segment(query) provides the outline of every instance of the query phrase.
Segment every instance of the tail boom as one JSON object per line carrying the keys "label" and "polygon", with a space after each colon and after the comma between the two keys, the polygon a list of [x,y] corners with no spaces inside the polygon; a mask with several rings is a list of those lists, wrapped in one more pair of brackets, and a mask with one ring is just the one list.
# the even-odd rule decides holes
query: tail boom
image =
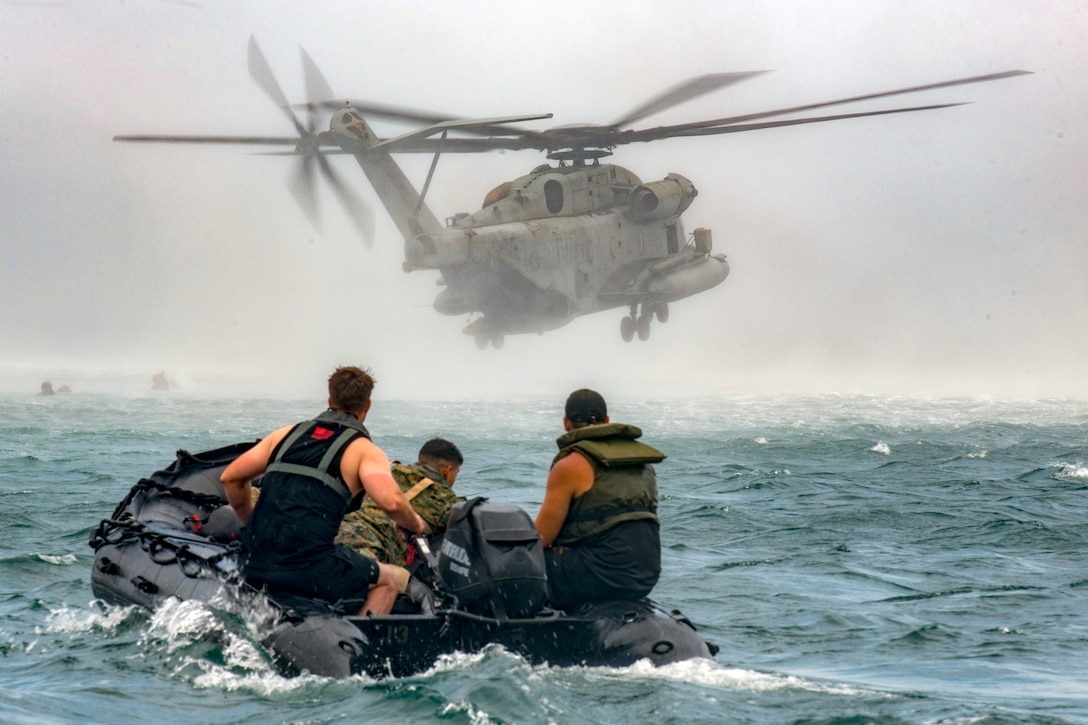
{"label": "tail boom", "polygon": [[407,243],[412,242],[422,236],[434,237],[442,234],[444,228],[430,210],[421,201],[420,195],[388,152],[376,146],[381,142],[359,112],[349,107],[336,112],[332,117],[331,128],[333,139],[345,151],[352,154],[370,182],[383,205]]}

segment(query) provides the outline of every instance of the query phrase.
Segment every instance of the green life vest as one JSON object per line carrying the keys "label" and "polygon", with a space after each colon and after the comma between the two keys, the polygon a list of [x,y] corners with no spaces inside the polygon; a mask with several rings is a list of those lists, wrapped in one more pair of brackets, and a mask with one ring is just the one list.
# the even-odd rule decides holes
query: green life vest
{"label": "green life vest", "polygon": [[567,516],[554,542],[558,545],[571,545],[607,530],[622,522],[645,519],[656,521],[657,499],[656,476],[653,465],[666,457],[663,453],[636,440],[642,431],[634,426],[618,423],[604,423],[575,429],[556,439],[560,450],[552,464],[576,451],[584,455],[594,468],[594,483],[588,491],[572,500]]}

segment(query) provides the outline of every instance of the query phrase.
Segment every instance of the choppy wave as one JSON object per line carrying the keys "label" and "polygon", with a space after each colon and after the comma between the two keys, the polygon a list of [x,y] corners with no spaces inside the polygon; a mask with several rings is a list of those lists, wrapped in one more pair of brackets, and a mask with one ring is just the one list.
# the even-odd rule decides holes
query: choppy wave
{"label": "choppy wave", "polygon": [[675,663],[658,668],[645,659],[625,668],[595,668],[611,676],[624,678],[635,676],[649,681],[662,680],[694,684],[709,688],[740,692],[801,691],[849,696],[875,694],[869,691],[849,685],[833,683],[823,683],[792,675],[783,675],[725,666],[713,661],[693,660]]}
{"label": "choppy wave", "polygon": [[33,552],[31,556],[47,563],[57,565],[71,565],[76,563],[77,559],[75,555],[71,553],[60,555],[50,555],[37,552]]}
{"label": "choppy wave", "polygon": [[72,632],[88,632],[96,629],[105,632],[114,631],[135,614],[143,617],[143,612],[133,605],[96,607],[88,609],[80,609],[65,605],[49,613],[47,630],[51,632],[63,633]]}
{"label": "choppy wave", "polygon": [[[27,406],[26,397],[0,400],[0,639],[0,719],[23,723],[95,722],[106,712],[122,723],[153,719],[260,723],[341,721],[498,723],[629,722],[1088,722],[1088,688],[1076,674],[1087,671],[1088,547],[1083,532],[1088,513],[1088,403],[1074,401],[942,400],[856,396],[735,396],[716,399],[609,401],[613,418],[641,426],[645,440],[669,454],[658,467],[664,570],[654,598],[685,613],[722,650],[715,661],[692,661],[654,670],[643,662],[624,668],[534,667],[500,648],[443,657],[429,671],[401,679],[282,677],[257,642],[267,612],[238,610],[227,601],[198,605],[173,602],[153,613],[91,601],[87,535],[138,479],[170,463],[178,447],[196,451],[254,437],[315,411],[309,402],[79,395],[55,405]],[[555,399],[517,403],[382,402],[367,421],[390,456],[409,459],[427,436],[444,433],[466,452],[458,492],[512,502],[536,512],[562,415]]]}

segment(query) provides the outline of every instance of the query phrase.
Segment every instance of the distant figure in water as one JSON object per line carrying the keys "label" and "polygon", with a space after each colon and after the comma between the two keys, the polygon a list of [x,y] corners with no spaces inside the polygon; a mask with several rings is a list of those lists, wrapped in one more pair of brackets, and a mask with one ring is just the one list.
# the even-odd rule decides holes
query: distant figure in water
{"label": "distant figure in water", "polygon": [[174,383],[167,378],[164,371],[161,371],[153,375],[153,381],[152,390],[167,390],[174,387]]}
{"label": "distant figure in water", "polygon": [[56,391],[53,390],[52,383],[49,381],[45,381],[41,383],[40,395],[54,395]]}
{"label": "distant figure in water", "polygon": [[56,389],[56,393],[72,393],[71,388],[67,384],[63,384]]}

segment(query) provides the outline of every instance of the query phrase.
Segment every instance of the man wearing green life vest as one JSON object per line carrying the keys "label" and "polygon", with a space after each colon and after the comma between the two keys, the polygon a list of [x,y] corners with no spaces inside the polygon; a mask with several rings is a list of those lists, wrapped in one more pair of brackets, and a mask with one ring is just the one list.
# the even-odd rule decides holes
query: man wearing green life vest
{"label": "man wearing green life vest", "polygon": [[[415,464],[404,464],[398,461],[393,462],[391,472],[393,477],[413,508],[425,522],[425,534],[442,534],[446,529],[450,510],[454,503],[464,499],[453,492],[452,488],[463,463],[463,456],[455,444],[443,438],[433,438],[424,443],[420,449]],[[341,523],[334,543],[346,546],[364,556],[393,566],[397,575],[398,592],[405,592],[410,574],[406,568],[410,558],[409,545],[401,528],[367,496],[358,509],[347,514]]]}
{"label": "man wearing green life vest", "polygon": [[605,401],[595,390],[579,389],[567,398],[563,423],[566,433],[556,440],[560,450],[552,464],[543,501],[535,522],[545,550],[549,593],[552,606],[572,611],[582,603],[609,600],[636,600],[648,595],[660,576],[660,532],[656,512],[658,499],[654,464],[666,458],[663,453],[638,441],[642,431],[635,426],[610,422]]}

